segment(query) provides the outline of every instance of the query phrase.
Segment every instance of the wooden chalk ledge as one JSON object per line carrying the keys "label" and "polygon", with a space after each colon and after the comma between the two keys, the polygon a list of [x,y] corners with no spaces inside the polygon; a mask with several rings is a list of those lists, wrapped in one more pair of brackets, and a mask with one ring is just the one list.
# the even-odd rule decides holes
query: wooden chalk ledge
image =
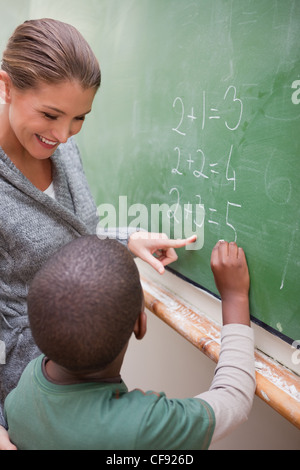
{"label": "wooden chalk ledge", "polygon": [[[159,287],[149,280],[142,277],[142,282],[145,298],[146,307],[190,342],[215,362],[217,363],[220,349],[220,325],[208,318],[202,313],[184,303],[177,298],[170,292],[164,288]],[[256,374],[256,395],[258,396],[294,425],[300,429],[300,377],[281,365],[272,360],[261,352],[256,350],[255,352]]]}

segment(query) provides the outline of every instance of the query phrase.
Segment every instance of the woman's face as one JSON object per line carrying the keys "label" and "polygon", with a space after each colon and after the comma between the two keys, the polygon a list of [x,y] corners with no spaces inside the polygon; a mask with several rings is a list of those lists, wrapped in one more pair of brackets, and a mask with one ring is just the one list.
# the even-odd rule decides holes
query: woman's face
{"label": "woman's face", "polygon": [[78,133],[81,129],[85,117],[91,110],[94,97],[96,92],[94,88],[84,90],[79,83],[66,81],[59,84],[42,84],[36,89],[30,89],[24,92],[11,86],[9,99],[7,101],[9,108],[9,123],[12,131],[10,139],[15,139],[15,143],[19,144],[33,157],[39,159],[49,158],[60,143],[64,143],[72,136]]}

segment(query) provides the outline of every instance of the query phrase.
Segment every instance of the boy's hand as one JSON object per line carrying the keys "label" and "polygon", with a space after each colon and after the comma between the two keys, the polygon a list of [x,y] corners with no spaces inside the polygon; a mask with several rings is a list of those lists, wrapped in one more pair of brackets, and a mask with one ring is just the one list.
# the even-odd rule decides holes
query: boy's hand
{"label": "boy's hand", "polygon": [[244,295],[248,296],[249,288],[249,276],[247,264],[243,249],[238,247],[234,242],[219,241],[215,246],[212,252],[211,259],[211,268],[214,274],[215,282],[221,296],[222,300],[231,295]]}
{"label": "boy's hand", "polygon": [[250,284],[248,268],[245,255],[243,249],[238,247],[234,242],[229,243],[224,241],[219,241],[213,249],[211,257],[211,268],[213,272],[216,285],[221,297],[222,302],[223,324],[234,323],[250,324],[249,309],[249,288]]}
{"label": "boy's hand", "polygon": [[0,450],[17,450],[16,446],[12,444],[9,438],[8,432],[7,431],[4,427],[0,426]]}
{"label": "boy's hand", "polygon": [[170,240],[164,233],[152,233],[140,231],[132,234],[129,239],[128,247],[132,253],[148,263],[161,274],[165,273],[163,267],[177,260],[177,256],[175,249],[183,247],[196,241],[196,235],[195,235],[187,239]]}

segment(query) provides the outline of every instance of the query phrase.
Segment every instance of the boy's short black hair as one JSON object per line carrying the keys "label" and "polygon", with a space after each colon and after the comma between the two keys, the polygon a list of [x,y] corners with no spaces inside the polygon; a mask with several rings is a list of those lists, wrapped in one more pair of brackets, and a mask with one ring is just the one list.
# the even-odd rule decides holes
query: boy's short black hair
{"label": "boy's short black hair", "polygon": [[49,358],[58,364],[74,372],[100,370],[104,368],[114,360],[129,340],[136,320],[142,310],[143,302],[143,295],[138,271],[132,256],[128,250],[116,240],[99,240],[97,236],[90,235],[78,238],[63,247],[47,261],[34,278],[29,290],[28,299],[28,313],[33,336],[40,350]]}

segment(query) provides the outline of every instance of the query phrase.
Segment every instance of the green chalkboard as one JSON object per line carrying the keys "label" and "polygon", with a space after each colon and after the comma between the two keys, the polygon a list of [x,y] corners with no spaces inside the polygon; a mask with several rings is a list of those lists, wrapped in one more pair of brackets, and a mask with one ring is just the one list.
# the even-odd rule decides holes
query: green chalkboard
{"label": "green chalkboard", "polygon": [[[217,295],[210,267],[210,253],[218,239],[235,240],[246,251],[251,279],[251,313],[254,320],[290,342],[300,339],[300,239],[299,235],[300,199],[300,0],[159,0],[37,1],[27,1],[30,6],[28,13],[30,17],[51,16],[72,23],[79,28],[92,45],[101,64],[103,79],[92,113],[78,138],[88,179],[101,213],[107,203],[116,208],[116,224],[140,224],[151,230],[170,228],[170,234],[185,228],[185,217],[198,222],[191,227],[199,232],[203,245],[199,250],[179,250],[179,260],[171,268],[181,276]],[[159,227],[150,211],[165,204]],[[5,8],[12,14],[13,5]]]}
{"label": "green chalkboard", "polygon": [[[191,281],[217,294],[210,268],[210,252],[218,239],[235,240],[246,251],[251,277],[251,313],[254,319],[290,341],[300,339],[300,77],[300,1],[264,0],[197,0],[154,0],[106,2],[105,18],[99,20],[98,33],[95,44],[103,68],[103,84],[93,122],[81,141],[91,182],[98,204],[109,202],[121,208],[123,224],[125,205],[118,195],[128,196],[128,207],[134,204],[147,204],[149,211],[156,204],[179,204],[183,214],[188,215],[188,205],[204,204],[205,213],[203,249],[195,251],[180,250],[178,262],[171,268]],[[164,211],[165,222],[179,221],[179,211],[168,220]],[[151,217],[147,228],[157,229]],[[134,211],[126,220],[135,223]],[[101,19],[101,7],[97,12]]]}

